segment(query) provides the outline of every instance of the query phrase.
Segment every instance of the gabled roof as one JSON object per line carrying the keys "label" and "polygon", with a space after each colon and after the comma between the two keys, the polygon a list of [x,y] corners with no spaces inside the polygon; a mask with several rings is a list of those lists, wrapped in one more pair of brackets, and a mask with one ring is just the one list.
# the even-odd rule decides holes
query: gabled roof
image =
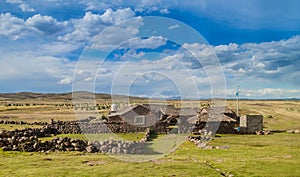
{"label": "gabled roof", "polygon": [[118,112],[112,113],[108,116],[113,116],[126,114],[127,113],[131,111],[136,111],[137,109],[141,109],[138,111],[143,111],[139,113],[146,114],[150,112],[150,109],[142,105],[127,105],[125,106],[124,106],[117,111]]}
{"label": "gabled roof", "polygon": [[236,113],[226,106],[222,107],[205,107],[200,110],[200,114],[202,113],[217,112],[225,114],[231,114],[236,115]]}

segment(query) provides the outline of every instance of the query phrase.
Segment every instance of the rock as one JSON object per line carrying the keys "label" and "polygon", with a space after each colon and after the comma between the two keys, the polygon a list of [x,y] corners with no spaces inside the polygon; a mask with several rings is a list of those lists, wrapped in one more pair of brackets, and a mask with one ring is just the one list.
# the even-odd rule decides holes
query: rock
{"label": "rock", "polygon": [[33,145],[34,150],[35,149],[38,149],[39,147],[39,143],[37,142],[36,141]]}
{"label": "rock", "polygon": [[111,150],[112,155],[113,154],[118,154],[116,153],[120,150],[116,147],[113,147]]}
{"label": "rock", "polygon": [[74,150],[77,151],[81,151],[81,148],[75,147]]}
{"label": "rock", "polygon": [[93,146],[89,145],[91,146],[87,146],[86,149],[86,150],[88,153],[92,153],[93,151]]}
{"label": "rock", "polygon": [[213,149],[213,146],[204,146],[206,147],[202,147],[205,149]]}
{"label": "rock", "polygon": [[19,150],[18,149],[18,146],[17,145],[13,145],[13,146],[12,150],[15,151]]}
{"label": "rock", "polygon": [[229,149],[229,146],[217,146],[214,148],[219,149]]}
{"label": "rock", "polygon": [[76,148],[77,146],[77,148],[80,147],[78,143],[72,142],[74,143],[71,143],[72,146]]}
{"label": "rock", "polygon": [[11,147],[7,146],[3,146],[2,149],[4,151],[11,151]]}

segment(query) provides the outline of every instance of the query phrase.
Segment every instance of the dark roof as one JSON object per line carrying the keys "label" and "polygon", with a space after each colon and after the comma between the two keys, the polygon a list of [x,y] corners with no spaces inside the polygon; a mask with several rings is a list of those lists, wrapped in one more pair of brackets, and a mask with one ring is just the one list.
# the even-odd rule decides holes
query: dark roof
{"label": "dark roof", "polygon": [[194,116],[188,119],[188,122],[196,125],[197,121],[204,122],[221,122],[219,121],[226,122],[238,122],[234,119],[236,115],[232,110],[231,110],[227,107],[211,107],[207,108],[202,108],[197,116]]}
{"label": "dark roof", "polygon": [[152,109],[148,109],[150,108],[143,105],[127,105],[122,107],[117,111],[118,112],[112,113],[108,116],[122,115],[127,113],[131,111],[134,111],[139,114],[142,115],[148,114],[151,110]]}

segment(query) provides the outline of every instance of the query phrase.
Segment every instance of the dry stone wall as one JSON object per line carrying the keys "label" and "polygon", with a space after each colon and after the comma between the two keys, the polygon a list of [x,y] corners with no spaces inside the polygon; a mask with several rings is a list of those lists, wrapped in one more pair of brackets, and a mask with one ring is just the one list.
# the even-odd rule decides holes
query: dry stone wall
{"label": "dry stone wall", "polygon": [[19,130],[9,131],[4,130],[0,132],[0,147],[5,151],[11,151],[9,150],[18,151],[34,152],[33,151],[39,152],[62,151],[82,151],[91,153],[95,153],[124,154],[140,154],[144,153],[144,147],[146,142],[149,141],[150,133],[150,129],[146,129],[145,135],[140,141],[136,141],[132,142],[126,141],[106,140],[102,141],[89,141],[77,139],[72,139],[67,137],[63,137],[55,138],[50,141],[45,141],[43,142],[38,138],[56,134],[59,130],[47,126],[40,129],[34,129],[28,128],[23,130]]}
{"label": "dry stone wall", "polygon": [[167,128],[168,124],[164,122],[160,122],[150,127],[144,127],[136,126],[126,123],[117,122],[115,123],[93,122],[87,122],[69,121],[63,122],[65,121],[52,121],[51,124],[46,125],[51,128],[57,129],[60,133],[65,134],[89,134],[110,133],[129,133],[140,132],[144,132],[149,128],[159,133],[167,133]]}

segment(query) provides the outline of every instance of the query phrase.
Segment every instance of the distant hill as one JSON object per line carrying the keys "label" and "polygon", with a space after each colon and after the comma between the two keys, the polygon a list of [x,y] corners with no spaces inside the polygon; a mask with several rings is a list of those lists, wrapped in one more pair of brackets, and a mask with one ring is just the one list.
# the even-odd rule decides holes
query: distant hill
{"label": "distant hill", "polygon": [[[18,93],[0,93],[0,98],[5,99],[15,100],[24,99],[58,99],[71,100],[72,98],[72,92],[64,93],[44,93],[24,92],[20,92]],[[75,95],[80,95],[80,97],[85,97],[90,98],[94,96],[95,96],[96,99],[111,99],[111,95],[110,94],[106,94],[98,93],[94,94],[90,92],[82,91],[77,91],[79,92],[74,92]],[[127,98],[127,96],[118,95],[114,95],[114,97],[121,98]],[[130,99],[138,99],[142,100],[147,98],[135,97],[130,97]]]}

